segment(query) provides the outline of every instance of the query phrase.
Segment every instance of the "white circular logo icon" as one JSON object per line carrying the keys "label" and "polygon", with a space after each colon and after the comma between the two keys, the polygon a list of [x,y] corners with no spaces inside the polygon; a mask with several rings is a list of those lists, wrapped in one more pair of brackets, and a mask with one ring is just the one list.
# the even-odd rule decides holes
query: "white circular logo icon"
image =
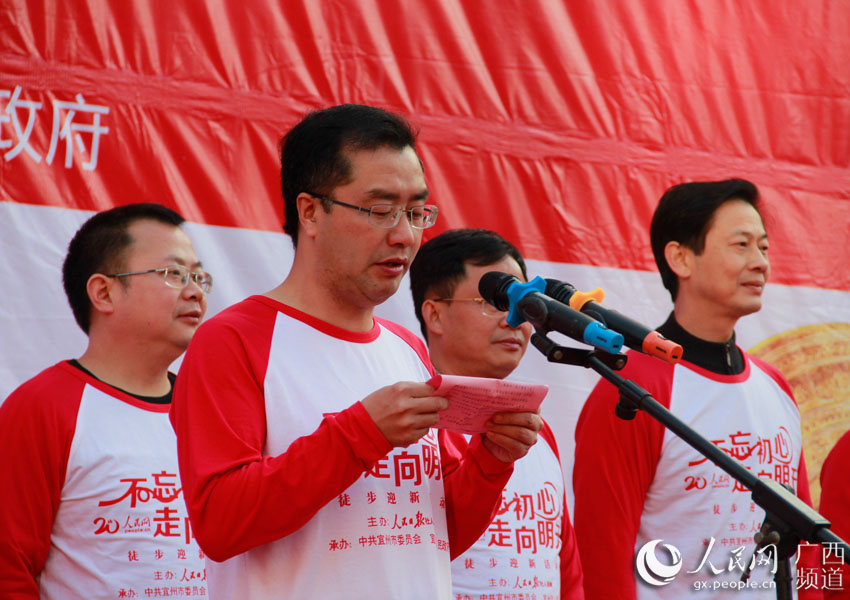
{"label": "white circular logo icon", "polygon": [[636,567],[639,575],[645,582],[655,586],[662,586],[671,583],[682,567],[682,558],[680,552],[675,546],[668,544],[661,544],[670,554],[673,563],[668,565],[659,561],[655,553],[656,546],[663,540],[655,539],[645,544],[639,549],[636,559]]}

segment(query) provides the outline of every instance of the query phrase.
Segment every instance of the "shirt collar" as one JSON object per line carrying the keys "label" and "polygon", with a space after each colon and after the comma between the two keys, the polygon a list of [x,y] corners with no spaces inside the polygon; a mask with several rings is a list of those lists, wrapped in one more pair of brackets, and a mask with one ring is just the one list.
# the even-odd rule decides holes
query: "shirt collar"
{"label": "shirt collar", "polygon": [[672,311],[665,323],[656,330],[663,336],[681,345],[683,349],[682,359],[712,372],[727,375],[734,375],[743,372],[745,365],[743,353],[735,343],[735,333],[725,342],[712,342],[696,337],[684,329],[676,320]]}

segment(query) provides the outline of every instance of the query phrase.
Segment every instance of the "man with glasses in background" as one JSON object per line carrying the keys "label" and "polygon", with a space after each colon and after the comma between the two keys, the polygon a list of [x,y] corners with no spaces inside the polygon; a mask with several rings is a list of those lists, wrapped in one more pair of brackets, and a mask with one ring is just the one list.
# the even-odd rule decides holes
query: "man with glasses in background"
{"label": "man with glasses in background", "polygon": [[59,362],[18,387],[0,407],[0,547],[0,598],[106,599],[141,596],[149,589],[158,596],[179,582],[183,597],[205,597],[204,560],[190,530],[177,469],[176,438],[167,417],[175,378],[168,366],[183,353],[204,315],[213,279],[202,268],[188,235],[179,227],[185,220],[175,212],[158,204],[143,203],[118,207],[92,216],[78,231],[69,245],[63,268],[64,287],[76,321],[90,339],[80,359]]}
{"label": "man with glasses in background", "polygon": [[[539,434],[544,441],[535,445],[515,466],[514,473],[505,488],[497,515],[482,537],[469,550],[452,561],[452,585],[455,599],[469,600],[498,595],[508,598],[521,593],[539,594],[539,598],[584,599],[582,573],[574,533],[567,513],[564,479],[554,434],[545,423]],[[517,248],[495,232],[481,229],[456,229],[440,234],[423,245],[409,271],[415,311],[435,369],[442,374],[503,379],[515,370],[525,352],[531,333],[531,325],[525,322],[515,329],[507,324],[507,312],[500,311],[477,295],[479,280],[488,271],[500,271],[527,282],[526,264]],[[466,443],[462,435],[441,430],[440,435],[461,447]]]}
{"label": "man with glasses in background", "polygon": [[271,598],[451,598],[450,557],[475,542],[491,519],[515,459],[527,453],[542,423],[535,413],[504,414],[462,454],[451,448],[440,448],[434,426],[447,403],[426,382],[432,375],[424,344],[409,331],[373,316],[373,308],[395,293],[420,244],[423,229],[434,225],[438,207],[427,204],[428,190],[409,124],[397,115],[369,106],[343,105],[310,113],[283,137],[281,175],[287,233],[292,237],[296,252],[290,273],[278,287],[230,307],[201,327],[184,360],[172,413],[187,504],[197,539],[206,553],[210,598],[253,600]]}

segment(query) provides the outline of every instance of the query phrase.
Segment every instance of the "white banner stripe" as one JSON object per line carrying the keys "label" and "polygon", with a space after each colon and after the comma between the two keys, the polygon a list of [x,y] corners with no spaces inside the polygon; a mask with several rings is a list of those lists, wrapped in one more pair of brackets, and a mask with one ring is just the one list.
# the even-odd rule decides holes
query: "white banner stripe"
{"label": "white banner stripe", "polygon": [[[19,384],[59,360],[81,356],[87,340],[74,321],[61,286],[61,266],[69,240],[91,213],[77,210],[0,202],[0,249],[5,260],[0,261],[0,277],[4,291],[0,309],[0,398],[5,399]],[[291,265],[294,250],[288,236],[278,233],[186,223],[186,228],[205,267],[216,279],[209,301],[209,316],[251,294],[266,292],[283,280]],[[584,291],[600,286],[606,293],[604,304],[654,328],[664,321],[673,306],[656,273],[536,261],[528,261],[529,274],[563,280]],[[763,311],[742,319],[737,328],[738,342],[745,350],[773,336],[804,326],[830,322],[850,323],[850,292],[769,284],[766,289]],[[573,431],[584,399],[598,378],[595,373],[579,367],[549,363],[532,346],[511,379],[548,384],[551,390],[541,408],[556,435],[568,483],[570,478],[574,445]],[[395,321],[420,334],[414,315],[407,277],[396,295],[376,310],[378,315]],[[565,346],[579,346],[561,335],[552,337]]]}

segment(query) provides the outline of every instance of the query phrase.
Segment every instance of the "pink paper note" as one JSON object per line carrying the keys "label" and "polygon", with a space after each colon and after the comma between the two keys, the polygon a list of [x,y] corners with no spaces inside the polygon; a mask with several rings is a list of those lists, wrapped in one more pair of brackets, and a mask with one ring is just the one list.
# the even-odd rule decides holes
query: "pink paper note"
{"label": "pink paper note", "polygon": [[488,378],[451,375],[436,375],[426,383],[436,388],[435,395],[446,397],[450,402],[449,408],[440,412],[440,419],[436,426],[463,433],[474,434],[486,431],[484,424],[494,414],[500,412],[532,412],[537,410],[548,391],[549,386]]}

